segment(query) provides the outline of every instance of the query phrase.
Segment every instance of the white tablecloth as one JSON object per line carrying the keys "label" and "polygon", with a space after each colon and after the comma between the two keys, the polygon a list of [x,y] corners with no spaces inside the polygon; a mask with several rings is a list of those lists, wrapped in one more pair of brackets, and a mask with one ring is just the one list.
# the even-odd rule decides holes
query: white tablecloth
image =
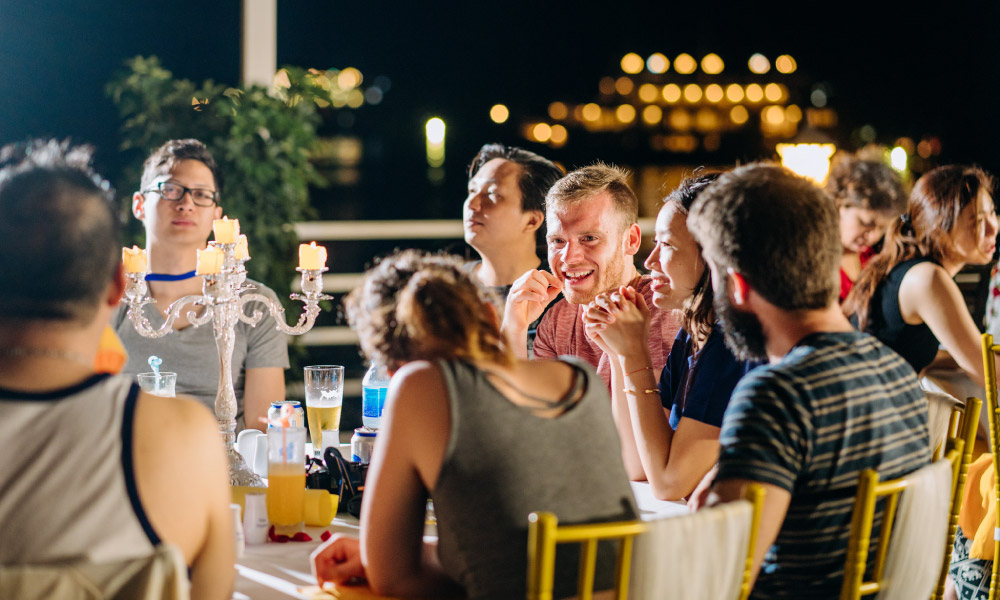
{"label": "white tablecloth", "polygon": [[[320,536],[325,529],[335,533],[358,534],[358,520],[345,514],[338,515],[329,528],[306,528],[307,533],[313,538],[312,542],[267,543],[260,545],[247,545],[244,556],[236,562],[237,576],[233,598],[241,600],[282,600],[307,598],[296,591],[298,587],[316,585],[311,575],[309,555],[321,543]],[[641,517],[646,520],[689,513],[684,503],[658,501],[654,498],[647,482],[633,482],[632,487]]]}

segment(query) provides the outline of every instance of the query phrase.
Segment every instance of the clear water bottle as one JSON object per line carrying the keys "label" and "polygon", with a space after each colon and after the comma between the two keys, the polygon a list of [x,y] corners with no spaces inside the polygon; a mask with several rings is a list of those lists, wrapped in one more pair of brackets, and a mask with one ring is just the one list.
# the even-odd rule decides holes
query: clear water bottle
{"label": "clear water bottle", "polygon": [[362,399],[362,421],[364,426],[370,429],[379,429],[390,378],[384,369],[378,369],[373,362],[364,377],[362,383],[363,394]]}

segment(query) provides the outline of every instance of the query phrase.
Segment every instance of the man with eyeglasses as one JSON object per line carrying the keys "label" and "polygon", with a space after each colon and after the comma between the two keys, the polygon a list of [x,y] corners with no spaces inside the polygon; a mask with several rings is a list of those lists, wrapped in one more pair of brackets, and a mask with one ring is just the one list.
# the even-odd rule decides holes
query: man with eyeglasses
{"label": "man with eyeglasses", "polygon": [[[154,328],[162,326],[167,308],[176,300],[186,295],[202,293],[202,278],[195,275],[198,249],[204,249],[211,233],[213,221],[224,214],[220,205],[221,179],[217,165],[205,145],[195,139],[170,140],[159,148],[145,161],[140,190],[132,196],[132,213],[144,224],[150,272],[147,278],[150,296],[157,302],[144,310]],[[144,338],[136,332],[124,307],[119,307],[111,322],[129,355],[122,372],[130,374],[149,371],[148,358],[154,354],[162,359],[162,370],[177,373],[176,392],[194,396],[214,411],[220,369],[213,329],[210,325],[192,326],[185,314],[192,309],[199,313],[204,308],[191,304],[172,325],[176,331],[159,339]],[[241,321],[237,324],[233,357],[234,385],[237,397],[237,430],[266,427],[261,421],[271,402],[284,399],[284,369],[289,367],[286,335],[263,323],[255,328]],[[259,292],[277,301],[274,291],[256,282]]]}

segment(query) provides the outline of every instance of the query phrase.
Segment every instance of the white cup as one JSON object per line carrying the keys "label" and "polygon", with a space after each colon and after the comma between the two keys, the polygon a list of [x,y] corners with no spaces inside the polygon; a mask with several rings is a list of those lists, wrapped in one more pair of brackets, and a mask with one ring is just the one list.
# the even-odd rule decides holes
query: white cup
{"label": "white cup", "polygon": [[254,472],[263,477],[267,476],[267,439],[266,434],[256,429],[247,429],[240,432],[237,437],[236,447],[238,452],[242,455],[247,464]]}

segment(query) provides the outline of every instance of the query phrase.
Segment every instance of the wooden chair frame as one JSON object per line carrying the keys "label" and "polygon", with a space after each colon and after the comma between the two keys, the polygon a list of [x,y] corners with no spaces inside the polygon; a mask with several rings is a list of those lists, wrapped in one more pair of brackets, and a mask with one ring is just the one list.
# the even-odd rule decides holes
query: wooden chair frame
{"label": "wooden chair frame", "polygon": [[[845,571],[840,600],[856,600],[863,596],[874,594],[882,590],[882,580],[900,493],[910,486],[908,476],[880,482],[878,472],[867,468],[860,474],[851,523],[850,537],[845,564]],[[876,504],[882,497],[886,500],[883,512],[882,526],[876,548],[876,560],[872,579],[865,581],[864,576],[869,555]],[[947,452],[946,457],[952,464],[952,483],[954,484],[964,444],[963,440],[955,440],[957,447]]]}
{"label": "wooden chair frame", "polygon": [[[648,530],[650,525],[640,520],[559,526],[557,516],[549,512],[534,512],[529,515],[528,542],[528,575],[527,600],[553,600],[556,544],[581,543],[581,551],[577,590],[579,600],[592,600],[596,566],[598,541],[620,539],[615,576],[615,598],[623,600],[627,599],[634,538]],[[739,598],[745,600],[749,595],[753,570],[753,554],[763,505],[764,489],[760,485],[750,484],[743,495],[753,506],[750,535]]]}

